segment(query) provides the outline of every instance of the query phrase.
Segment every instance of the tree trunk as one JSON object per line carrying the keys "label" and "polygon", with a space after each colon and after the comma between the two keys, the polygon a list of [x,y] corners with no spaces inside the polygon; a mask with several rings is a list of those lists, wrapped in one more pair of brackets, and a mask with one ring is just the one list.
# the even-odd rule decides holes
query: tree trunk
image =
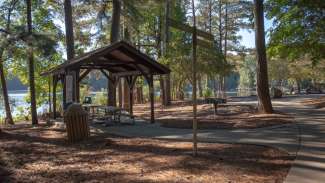
{"label": "tree trunk", "polygon": [[257,92],[259,104],[259,108],[260,112],[267,113],[272,113],[273,109],[270,97],[269,90],[268,78],[267,65],[266,53],[265,42],[264,21],[264,15],[263,0],[254,0],[255,5],[254,9],[255,27],[255,41],[256,45],[257,67]]}
{"label": "tree trunk", "polygon": [[[226,0],[225,9],[225,13],[224,20],[225,18],[224,33],[224,51],[225,65],[227,62],[227,47],[228,31],[228,4]],[[226,99],[227,95],[226,97],[226,73],[224,73],[222,80],[222,98],[225,99]]]}
{"label": "tree trunk", "polygon": [[67,59],[70,60],[73,58],[74,58],[75,53],[74,50],[74,37],[73,28],[72,13],[71,0],[64,0],[64,6],[65,18],[65,22],[66,40],[66,45]]}
{"label": "tree trunk", "polygon": [[193,155],[196,156],[197,156],[197,113],[197,96],[196,92],[197,84],[197,76],[196,71],[197,65],[196,67],[197,57],[197,33],[196,22],[195,7],[194,0],[192,0],[192,4],[193,24],[193,28],[194,26],[192,37],[192,59],[193,57],[192,65],[192,69],[193,73],[192,78],[192,92],[193,112]]}
{"label": "tree trunk", "polygon": [[222,34],[223,36],[222,25],[222,4],[221,0],[219,0],[218,11],[218,23],[219,23],[218,27],[219,35],[219,48],[221,52],[222,50],[222,36],[223,38]]}
{"label": "tree trunk", "polygon": [[[223,38],[222,21],[222,2],[223,1],[219,0],[218,5],[218,20],[219,26],[218,24],[219,38],[219,47],[221,53],[222,51],[222,44]],[[220,73],[218,77],[217,84],[217,96],[218,98],[221,97],[222,89],[222,84],[221,80],[222,82],[223,73]]]}
{"label": "tree trunk", "polygon": [[298,94],[302,93],[301,92],[301,88],[300,81],[299,79],[296,79],[297,86]]}
{"label": "tree trunk", "polygon": [[[75,53],[74,50],[74,37],[73,28],[72,11],[71,0],[64,0],[64,6],[65,24],[66,39],[65,37],[66,44],[66,48],[67,58],[68,61],[74,58]],[[66,82],[64,82],[63,87],[63,104],[65,110],[66,104]],[[74,88],[79,91],[73,93],[74,96],[75,94],[76,93],[80,93],[79,90],[79,88]],[[75,96],[72,97],[75,98]]]}
{"label": "tree trunk", "polygon": [[35,87],[34,68],[33,48],[32,41],[32,24],[31,5],[31,0],[27,0],[27,25],[29,37],[28,40],[28,58],[29,64],[28,62],[29,72],[29,77],[30,93],[31,107],[32,123],[33,125],[37,125],[38,124],[37,113],[36,105],[36,101],[35,92],[36,94]]}
{"label": "tree trunk", "polygon": [[4,51],[0,50],[0,78],[2,91],[4,102],[6,115],[5,122],[7,124],[14,124],[11,113],[10,105],[9,100],[8,92],[6,82],[5,75],[3,67],[3,65],[2,56],[3,52]]}
{"label": "tree trunk", "polygon": [[[130,97],[129,98],[130,94],[130,89],[128,83],[126,82],[126,78],[124,78],[123,87],[123,94],[122,92],[123,100],[123,108],[128,109],[130,106],[130,99],[129,101]],[[123,22],[122,26],[123,24],[122,31],[123,35],[122,39],[128,41],[130,43],[131,41],[129,36],[129,32],[128,29],[125,24],[125,21],[121,21]],[[125,8],[125,6],[122,7]]]}
{"label": "tree trunk", "polygon": [[144,103],[143,98],[143,96],[142,87],[136,87],[136,103],[139,104],[143,104]]}
{"label": "tree trunk", "polygon": [[201,97],[202,99],[203,95],[203,91],[202,82],[202,78],[201,76],[199,80],[198,78],[198,83],[199,97]]}
{"label": "tree trunk", "polygon": [[162,105],[166,105],[166,101],[165,98],[166,100],[165,88],[165,84],[163,76],[160,76],[159,82],[160,84],[160,98]]}
{"label": "tree trunk", "polygon": [[[163,56],[165,57],[167,56],[167,52],[169,39],[169,24],[168,19],[170,15],[170,0],[166,0],[165,9],[165,24],[163,34]],[[166,106],[171,105],[171,81],[170,74],[168,74],[163,80],[164,82],[163,87],[164,85],[163,91],[164,89],[164,96],[163,100],[164,100],[163,104]]]}
{"label": "tree trunk", "polygon": [[125,78],[121,79],[123,80],[122,84],[123,98],[122,108],[127,109],[130,107],[130,103],[129,98],[128,96],[130,95],[130,91],[127,83]]}
{"label": "tree trunk", "polygon": [[[120,24],[121,8],[121,4],[120,0],[113,0],[113,11],[112,16],[111,33],[110,35],[111,43],[117,42],[119,40],[120,34]],[[108,82],[108,105],[112,106],[116,106],[116,87],[110,82]]]}

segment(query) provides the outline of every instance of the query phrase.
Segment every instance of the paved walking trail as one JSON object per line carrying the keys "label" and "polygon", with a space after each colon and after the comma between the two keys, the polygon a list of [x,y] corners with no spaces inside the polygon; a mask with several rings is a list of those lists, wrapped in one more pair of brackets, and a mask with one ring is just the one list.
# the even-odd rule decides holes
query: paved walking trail
{"label": "paved walking trail", "polygon": [[[285,125],[255,129],[235,130],[199,130],[198,135],[199,142],[214,142],[237,143],[264,145],[282,149],[297,157],[284,183],[325,183],[325,109],[315,109],[301,105],[298,101],[313,97],[318,97],[318,95],[309,96],[289,97],[273,101],[274,107],[278,110],[292,114],[296,119],[296,123]],[[149,124],[145,122],[139,122],[132,126],[121,126],[101,127],[97,129],[113,134],[131,137],[146,137],[164,139],[168,139],[191,140],[192,136],[192,130],[186,129],[163,128],[156,124]],[[249,98],[238,98],[233,100],[235,102],[256,103],[256,100]]]}

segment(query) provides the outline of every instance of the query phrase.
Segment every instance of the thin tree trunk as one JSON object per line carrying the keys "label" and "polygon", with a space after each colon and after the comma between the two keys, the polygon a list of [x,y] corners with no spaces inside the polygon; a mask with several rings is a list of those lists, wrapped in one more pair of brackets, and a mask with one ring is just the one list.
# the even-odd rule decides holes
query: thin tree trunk
{"label": "thin tree trunk", "polygon": [[199,80],[198,78],[198,87],[199,93],[199,97],[203,97],[203,91],[202,82],[202,78],[201,76]]}
{"label": "thin tree trunk", "polygon": [[[129,109],[131,102],[129,99],[130,99],[130,89],[127,82],[126,83],[126,79],[124,77],[123,88],[123,94],[122,92],[123,99],[123,108],[128,109]],[[124,20],[122,26],[123,24],[122,31],[123,35],[122,39],[127,41],[130,42],[129,38],[131,38],[127,35],[129,35],[128,29],[125,24],[125,22]],[[124,5],[123,8],[125,8]]]}
{"label": "thin tree trunk", "polygon": [[8,93],[7,86],[6,82],[5,75],[4,71],[2,58],[3,50],[0,50],[0,73],[1,85],[2,91],[4,102],[6,115],[5,122],[7,124],[14,124],[12,117],[10,106]]}
{"label": "thin tree trunk", "polygon": [[[228,4],[226,0],[225,9],[225,17],[224,34],[225,38],[224,36],[224,51],[225,65],[227,62],[227,47],[228,31]],[[226,97],[226,72],[223,76],[222,81],[222,98],[225,99],[226,99],[227,95]]]}
{"label": "thin tree trunk", "polygon": [[74,37],[73,28],[72,13],[71,0],[64,0],[64,4],[65,18],[65,23],[66,39],[66,43],[67,59],[70,60],[73,58],[74,58],[75,53],[74,48]]}
{"label": "thin tree trunk", "polygon": [[34,67],[33,48],[32,41],[32,25],[31,6],[31,0],[27,0],[27,25],[29,37],[28,40],[28,55],[29,79],[30,93],[31,107],[32,124],[35,125],[39,124],[38,123],[37,114],[36,104],[36,100],[35,93],[36,93],[35,88]]}
{"label": "thin tree trunk", "polygon": [[[222,51],[222,47],[223,49],[222,44],[223,38],[222,21],[222,2],[223,1],[219,0],[218,5],[218,17],[219,27],[218,25],[219,33],[219,47],[221,53]],[[217,97],[221,97],[222,89],[221,85],[222,81],[222,77],[223,73],[220,73],[218,78],[217,89],[218,90],[217,93]]]}
{"label": "thin tree trunk", "polygon": [[296,79],[297,86],[298,94],[302,93],[301,92],[301,88],[300,81],[299,79]]}
{"label": "thin tree trunk", "polygon": [[259,103],[259,110],[264,113],[272,113],[273,111],[272,105],[269,92],[268,76],[266,52],[265,43],[264,21],[264,15],[263,0],[254,0],[255,5],[254,9],[255,21],[255,39],[256,45],[257,67],[257,92]]}
{"label": "thin tree trunk", "polygon": [[192,52],[193,56],[192,67],[193,76],[192,81],[193,90],[192,88],[193,107],[193,155],[196,156],[197,156],[197,114],[197,100],[196,91],[197,83],[196,66],[197,54],[196,56],[197,47],[197,43],[196,26],[196,22],[195,7],[194,0],[192,0],[192,6],[193,22],[193,26],[194,28],[192,38]]}
{"label": "thin tree trunk", "polygon": [[[10,105],[9,97],[8,93],[6,80],[4,71],[4,67],[2,58],[4,50],[4,49],[6,46],[7,45],[2,45],[2,48],[0,48],[0,79],[2,91],[3,96],[4,100],[5,110],[6,113],[5,124],[14,124],[14,123],[11,112]],[[15,9],[15,5],[16,5],[18,1],[13,1],[10,7],[9,9],[8,7],[8,13],[6,25],[6,29],[9,33],[10,32],[11,18],[12,11]],[[9,43],[10,45],[10,42]]]}
{"label": "thin tree trunk", "polygon": [[[111,31],[110,40],[111,38],[111,43],[113,43],[118,41],[120,36],[120,24],[121,8],[121,4],[120,0],[113,0],[113,9],[112,18]],[[116,88],[113,83],[112,83],[108,81],[108,105],[115,106],[116,106]]]}
{"label": "thin tree trunk", "polygon": [[[170,0],[166,0],[165,9],[165,24],[163,34],[163,55],[165,58],[167,55],[168,46],[169,38],[169,23],[168,19],[170,15]],[[166,82],[163,84],[164,88],[163,87],[164,93],[164,102],[163,102],[165,106],[171,105],[171,81],[170,74],[169,74],[164,78],[164,82]]]}
{"label": "thin tree trunk", "polygon": [[122,108],[123,99],[122,92],[123,94],[122,87],[122,79],[120,79],[118,85],[118,95],[119,103],[119,107]]}
{"label": "thin tree trunk", "polygon": [[[67,60],[69,61],[74,58],[75,54],[74,45],[73,24],[72,17],[72,11],[71,0],[64,0],[64,14],[65,32],[66,36],[65,37],[66,44]],[[73,76],[74,80],[73,87],[75,92],[73,92],[72,99],[74,101],[78,101],[79,99],[77,98],[80,92],[79,83],[77,83],[77,76]],[[63,87],[63,106],[65,110],[65,108],[67,103],[66,94],[66,90],[67,84],[68,83],[64,82]],[[76,73],[69,73],[72,74],[78,74]]]}

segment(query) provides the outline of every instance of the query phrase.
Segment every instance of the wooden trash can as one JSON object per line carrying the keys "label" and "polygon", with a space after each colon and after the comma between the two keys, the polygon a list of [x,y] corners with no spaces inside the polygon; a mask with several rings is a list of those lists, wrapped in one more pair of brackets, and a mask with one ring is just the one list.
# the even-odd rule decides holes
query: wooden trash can
{"label": "wooden trash can", "polygon": [[71,104],[66,111],[64,115],[64,121],[66,125],[68,140],[71,142],[77,142],[86,139],[90,136],[90,132],[88,122],[88,113],[84,110],[80,104]]}

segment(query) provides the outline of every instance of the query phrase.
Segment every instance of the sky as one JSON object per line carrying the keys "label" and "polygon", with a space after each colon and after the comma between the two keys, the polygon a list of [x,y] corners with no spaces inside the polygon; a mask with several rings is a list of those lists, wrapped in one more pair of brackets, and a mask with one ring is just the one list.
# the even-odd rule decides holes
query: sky
{"label": "sky", "polygon": [[[241,45],[242,45],[249,48],[255,48],[255,34],[254,30],[248,31],[250,30],[242,29],[241,29],[238,34],[242,36],[242,40],[240,41]],[[272,21],[265,18],[264,19],[265,31],[267,31],[272,25]],[[268,38],[266,35],[266,42],[268,42]]]}

